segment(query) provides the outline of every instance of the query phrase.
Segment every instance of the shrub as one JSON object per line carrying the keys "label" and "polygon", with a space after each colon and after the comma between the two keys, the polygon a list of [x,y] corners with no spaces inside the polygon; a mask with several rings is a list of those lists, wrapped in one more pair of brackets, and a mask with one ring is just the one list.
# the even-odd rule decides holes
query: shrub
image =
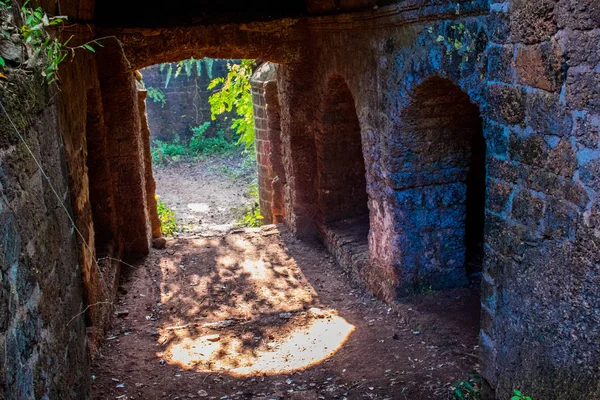
{"label": "shrub", "polygon": [[244,144],[246,151],[254,153],[255,149],[255,135],[252,96],[250,80],[256,62],[252,60],[241,60],[241,63],[228,63],[228,74],[225,78],[219,77],[212,80],[208,87],[209,90],[216,89],[209,97],[209,102],[211,106],[211,117],[214,121],[217,116],[227,112],[233,112],[237,117],[232,120],[231,128],[239,135],[239,139],[238,143]]}
{"label": "shrub", "polygon": [[528,396],[523,395],[519,390],[514,390],[513,393],[513,397],[512,395],[511,400],[532,400],[532,398]]}
{"label": "shrub", "polygon": [[469,379],[456,383],[452,388],[452,392],[455,399],[462,400],[480,400],[480,391],[481,377],[477,374],[473,374]]}
{"label": "shrub", "polygon": [[155,140],[151,149],[152,162],[159,165],[163,165],[167,162],[174,161],[178,161],[184,156],[188,154],[188,151],[184,145],[180,141],[178,135],[171,143],[158,140]]}
{"label": "shrub", "polygon": [[156,196],[157,204],[157,210],[159,218],[161,222],[161,230],[164,236],[171,236],[178,230],[178,226],[175,214],[172,210],[168,208],[166,204],[159,200],[159,196]]}
{"label": "shrub", "polygon": [[249,196],[254,200],[252,204],[246,206],[239,210],[238,211],[238,219],[237,224],[242,227],[259,227],[263,225],[263,217],[260,211],[259,198],[259,194],[258,185],[256,180],[249,185],[248,192]]}
{"label": "shrub", "polygon": [[193,135],[190,141],[190,148],[195,155],[205,155],[229,153],[237,148],[237,144],[229,141],[225,138],[225,132],[222,130],[217,131],[216,137],[206,138],[204,135],[211,124],[210,122],[206,122],[199,126],[190,128],[193,133]]}

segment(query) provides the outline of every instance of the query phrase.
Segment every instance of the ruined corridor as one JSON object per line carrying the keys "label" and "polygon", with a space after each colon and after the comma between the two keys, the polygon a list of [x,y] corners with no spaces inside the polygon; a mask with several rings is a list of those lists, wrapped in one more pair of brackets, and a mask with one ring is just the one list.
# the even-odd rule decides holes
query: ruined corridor
{"label": "ruined corridor", "polygon": [[[0,399],[331,399],[453,399],[461,389],[471,398],[507,400],[517,391],[534,399],[600,399],[600,2],[593,0],[312,0],[129,2],[81,0],[0,1]],[[162,239],[151,148],[149,101],[154,95],[141,79],[145,67],[191,59],[257,60],[248,84],[252,103],[258,199],[264,226]],[[160,122],[174,128],[187,115]]]}

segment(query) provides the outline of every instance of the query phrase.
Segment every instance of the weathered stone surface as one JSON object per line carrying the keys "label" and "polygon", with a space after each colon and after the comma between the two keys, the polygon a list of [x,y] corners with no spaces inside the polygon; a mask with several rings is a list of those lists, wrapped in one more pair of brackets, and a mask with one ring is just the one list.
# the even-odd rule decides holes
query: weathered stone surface
{"label": "weathered stone surface", "polygon": [[568,30],[561,31],[560,40],[566,51],[566,58],[568,65],[573,66],[583,65],[594,66],[600,63],[600,48],[598,48],[597,44],[600,40],[600,29],[588,30],[582,31],[581,30]]}
{"label": "weathered stone surface", "polygon": [[557,31],[556,23],[553,10],[557,0],[515,0],[511,2],[510,18],[511,38],[513,42],[530,44],[544,41],[551,36]]}
{"label": "weathered stone surface", "polygon": [[509,45],[505,45],[501,46],[492,46],[489,48],[488,61],[488,78],[493,81],[498,81],[506,83],[513,83],[514,60],[513,62],[514,54],[513,46]]}
{"label": "weathered stone surface", "polygon": [[519,83],[548,91],[557,91],[562,83],[563,75],[563,57],[557,42],[551,41],[547,41],[542,44],[518,47],[516,58],[516,66]]}
{"label": "weathered stone surface", "polygon": [[22,54],[24,50],[21,45],[17,44],[11,40],[6,38],[0,38],[0,56],[7,62],[16,65],[20,64],[23,60]]}
{"label": "weathered stone surface", "polygon": [[572,108],[580,110],[587,109],[592,110],[596,112],[600,112],[600,72],[591,71],[573,72],[569,70],[567,78],[566,92],[567,100]]}
{"label": "weathered stone surface", "polygon": [[510,125],[516,125],[522,123],[525,117],[525,94],[522,88],[497,84],[488,85],[488,96],[489,106],[492,111],[492,116],[496,121],[506,123]]}
{"label": "weathered stone surface", "polygon": [[600,143],[600,115],[585,112],[583,113],[577,113],[574,118],[575,130],[574,134],[579,144],[586,148],[593,149],[597,149]]}
{"label": "weathered stone surface", "polygon": [[86,398],[89,394],[89,361],[86,347],[85,320],[81,314],[83,299],[82,276],[78,258],[77,239],[68,216],[72,211],[68,197],[59,199],[48,186],[33,158],[38,160],[58,193],[68,194],[68,178],[65,171],[65,151],[57,124],[57,109],[41,80],[21,76],[9,78],[10,85],[0,86],[0,99],[29,146],[30,154],[4,114],[0,114],[0,201],[0,349],[0,394],[7,399],[57,398],[74,399]]}
{"label": "weathered stone surface", "polygon": [[600,6],[596,0],[559,0],[556,5],[556,19],[560,28],[566,28],[582,30],[587,30],[600,27]]}

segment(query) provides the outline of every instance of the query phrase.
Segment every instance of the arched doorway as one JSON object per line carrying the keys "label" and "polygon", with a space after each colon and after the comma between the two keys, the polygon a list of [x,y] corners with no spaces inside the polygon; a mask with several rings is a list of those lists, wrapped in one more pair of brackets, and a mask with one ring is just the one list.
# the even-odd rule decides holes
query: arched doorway
{"label": "arched doorway", "polygon": [[368,253],[369,215],[366,176],[360,128],[353,97],[343,77],[335,74],[327,83],[319,110],[319,128],[315,136],[315,144],[317,164],[317,178],[315,182],[318,206],[316,218],[319,231],[324,242],[341,266],[351,273],[357,280],[361,279],[361,273],[368,264]]}
{"label": "arched doorway", "polygon": [[360,127],[351,92],[341,76],[333,76],[328,83],[320,110],[320,129],[315,136],[318,175],[317,184],[320,224],[327,225],[341,220],[368,215],[365,169],[362,147]]}
{"label": "arched doorway", "polygon": [[462,89],[447,79],[435,77],[427,80],[417,87],[411,102],[401,113],[402,124],[392,154],[393,176],[392,180],[400,208],[397,214],[396,225],[400,233],[401,259],[399,263],[407,292],[460,286],[466,283],[469,275],[481,271],[483,252],[485,193],[485,143],[479,109]]}

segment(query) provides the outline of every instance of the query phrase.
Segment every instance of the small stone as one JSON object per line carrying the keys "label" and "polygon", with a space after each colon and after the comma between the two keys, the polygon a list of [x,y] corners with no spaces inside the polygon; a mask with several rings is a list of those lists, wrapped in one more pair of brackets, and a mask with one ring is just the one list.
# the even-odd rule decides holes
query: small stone
{"label": "small stone", "polygon": [[203,397],[207,397],[208,395],[208,393],[204,390],[200,390],[197,392],[198,396]]}
{"label": "small stone", "polygon": [[22,51],[21,47],[17,45],[10,40],[5,39],[0,41],[0,56],[5,60],[11,62],[15,64],[20,64],[22,61]]}
{"label": "small stone", "polygon": [[120,310],[115,312],[115,316],[121,318],[125,317],[129,315],[129,311],[127,310]]}
{"label": "small stone", "polygon": [[159,250],[165,249],[166,245],[166,239],[161,237],[160,238],[156,238],[152,240],[152,247]]}
{"label": "small stone", "polygon": [[218,334],[212,334],[214,335],[209,335],[204,337],[205,340],[212,342],[216,342],[220,340],[220,335]]}

